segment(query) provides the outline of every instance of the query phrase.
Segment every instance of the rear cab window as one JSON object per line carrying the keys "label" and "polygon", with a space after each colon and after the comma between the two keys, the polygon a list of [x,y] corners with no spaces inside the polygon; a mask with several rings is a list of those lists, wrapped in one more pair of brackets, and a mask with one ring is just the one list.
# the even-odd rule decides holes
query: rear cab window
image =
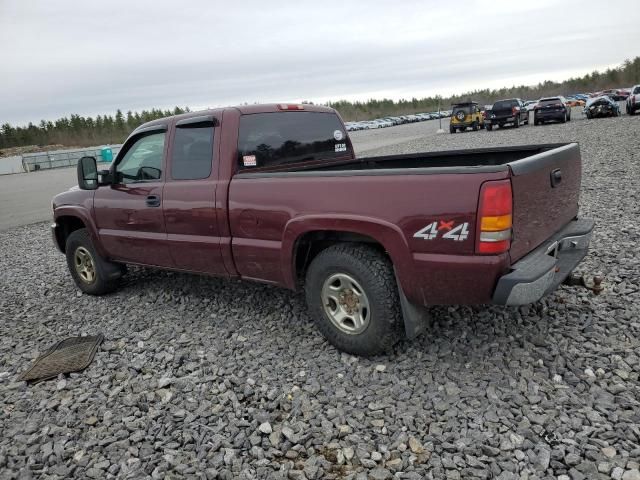
{"label": "rear cab window", "polygon": [[245,171],[263,167],[272,167],[318,160],[329,160],[350,157],[346,133],[341,122],[336,114],[325,112],[274,112],[242,115],[240,119],[238,143],[238,168]]}
{"label": "rear cab window", "polygon": [[494,110],[506,109],[510,109],[514,107],[519,106],[519,104],[517,100],[505,100],[503,101],[499,101],[494,104],[493,107]]}

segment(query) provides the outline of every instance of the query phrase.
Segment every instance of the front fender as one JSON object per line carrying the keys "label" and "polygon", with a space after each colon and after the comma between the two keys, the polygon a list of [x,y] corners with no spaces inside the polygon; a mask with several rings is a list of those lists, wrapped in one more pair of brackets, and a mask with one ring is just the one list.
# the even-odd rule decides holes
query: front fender
{"label": "front fender", "polygon": [[413,261],[406,238],[399,227],[383,220],[367,217],[348,215],[334,215],[329,218],[321,215],[300,216],[290,220],[285,227],[282,244],[282,265],[283,277],[288,288],[294,289],[296,284],[295,253],[298,242],[304,234],[317,231],[326,231],[352,233],[368,236],[383,246],[389,255],[395,268],[400,287],[408,299],[418,303],[423,303],[422,294],[417,282],[411,280],[415,278]]}
{"label": "front fender", "polygon": [[74,205],[62,205],[55,208],[54,213],[54,221],[58,222],[61,217],[76,217],[82,221],[89,233],[93,245],[97,252],[101,257],[106,258],[107,254],[102,245],[99,238],[97,227],[90,211],[83,207]]}

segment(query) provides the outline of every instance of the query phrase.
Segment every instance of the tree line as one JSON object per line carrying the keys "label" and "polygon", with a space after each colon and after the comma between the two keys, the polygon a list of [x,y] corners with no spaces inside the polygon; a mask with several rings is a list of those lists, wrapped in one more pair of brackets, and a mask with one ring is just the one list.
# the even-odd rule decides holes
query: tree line
{"label": "tree line", "polygon": [[471,91],[448,97],[439,97],[413,98],[409,100],[371,99],[365,102],[351,102],[342,100],[328,104],[339,111],[344,121],[357,121],[388,116],[437,111],[440,104],[442,110],[450,109],[451,104],[461,101],[472,100],[482,104],[493,104],[496,100],[511,98],[520,98],[524,100],[536,100],[543,97],[557,95],[568,96],[572,94],[588,92],[595,92],[607,89],[630,87],[640,83],[640,57],[636,57],[632,60],[626,60],[620,66],[608,69],[602,72],[594,71],[581,77],[573,78],[560,82],[547,81],[531,86],[515,86],[493,90],[485,89]]}
{"label": "tree line", "polygon": [[[440,105],[442,109],[448,109],[451,103],[471,99],[482,104],[491,104],[500,99],[509,98],[536,99],[547,96],[599,91],[604,89],[628,87],[640,83],[640,57],[636,57],[632,60],[627,60],[617,67],[608,69],[602,72],[594,71],[581,77],[573,78],[560,82],[547,81],[531,86],[524,85],[492,90],[488,89],[476,90],[449,97],[440,97],[412,98],[411,100],[371,99],[365,102],[352,102],[344,100],[327,103],[339,112],[345,121],[363,120],[387,116],[436,111]],[[115,115],[99,115],[95,118],[76,115],[60,118],[54,122],[42,120],[37,126],[30,122],[27,126],[15,126],[5,123],[0,127],[0,149],[17,146],[60,144],[70,146],[90,146],[122,142],[133,129],[148,121],[176,114],[188,112],[188,108],[176,107],[172,110],[153,109],[149,111],[123,113],[119,109]]]}
{"label": "tree line", "polygon": [[131,131],[146,122],[168,116],[189,112],[189,108],[176,107],[172,110],[153,109],[148,111],[135,112],[128,111],[125,116],[119,108],[115,115],[99,115],[94,118],[72,114],[69,118],[63,117],[53,121],[42,120],[37,126],[30,122],[26,127],[15,127],[7,123],[3,124],[0,128],[0,149],[9,147],[35,145],[62,145],[83,147],[104,144],[122,143]]}

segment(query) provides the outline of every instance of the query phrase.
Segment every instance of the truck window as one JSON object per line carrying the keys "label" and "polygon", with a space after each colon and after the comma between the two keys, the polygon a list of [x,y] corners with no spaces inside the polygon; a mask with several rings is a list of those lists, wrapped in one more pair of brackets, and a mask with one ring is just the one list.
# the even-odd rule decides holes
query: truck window
{"label": "truck window", "polygon": [[164,146],[165,132],[149,134],[138,138],[132,146],[128,149],[123,157],[116,166],[116,180],[125,184],[158,180],[162,175],[162,165]]}
{"label": "truck window", "polygon": [[517,100],[502,100],[504,101],[500,101],[496,102],[493,106],[493,110],[501,110],[510,109],[516,106],[518,106],[518,104]]}
{"label": "truck window", "polygon": [[187,180],[204,179],[210,177],[212,166],[213,144],[213,126],[208,124],[197,124],[186,127],[179,127],[175,129],[175,133],[171,159],[171,178],[178,180]]}
{"label": "truck window", "polygon": [[238,146],[239,156],[238,160],[240,169],[271,166],[314,160],[340,157],[346,155],[346,134],[341,123],[335,114],[320,112],[280,112],[243,115],[240,120]]}

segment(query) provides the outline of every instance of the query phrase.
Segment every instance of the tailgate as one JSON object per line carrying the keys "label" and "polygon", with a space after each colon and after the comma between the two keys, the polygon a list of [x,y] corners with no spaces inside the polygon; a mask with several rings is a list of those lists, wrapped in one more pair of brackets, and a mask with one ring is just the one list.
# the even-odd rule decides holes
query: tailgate
{"label": "tailgate", "polygon": [[578,143],[571,143],[510,163],[513,198],[513,234],[510,253],[513,263],[534,249],[555,233],[562,229],[566,224],[577,216],[581,177],[581,158]]}

